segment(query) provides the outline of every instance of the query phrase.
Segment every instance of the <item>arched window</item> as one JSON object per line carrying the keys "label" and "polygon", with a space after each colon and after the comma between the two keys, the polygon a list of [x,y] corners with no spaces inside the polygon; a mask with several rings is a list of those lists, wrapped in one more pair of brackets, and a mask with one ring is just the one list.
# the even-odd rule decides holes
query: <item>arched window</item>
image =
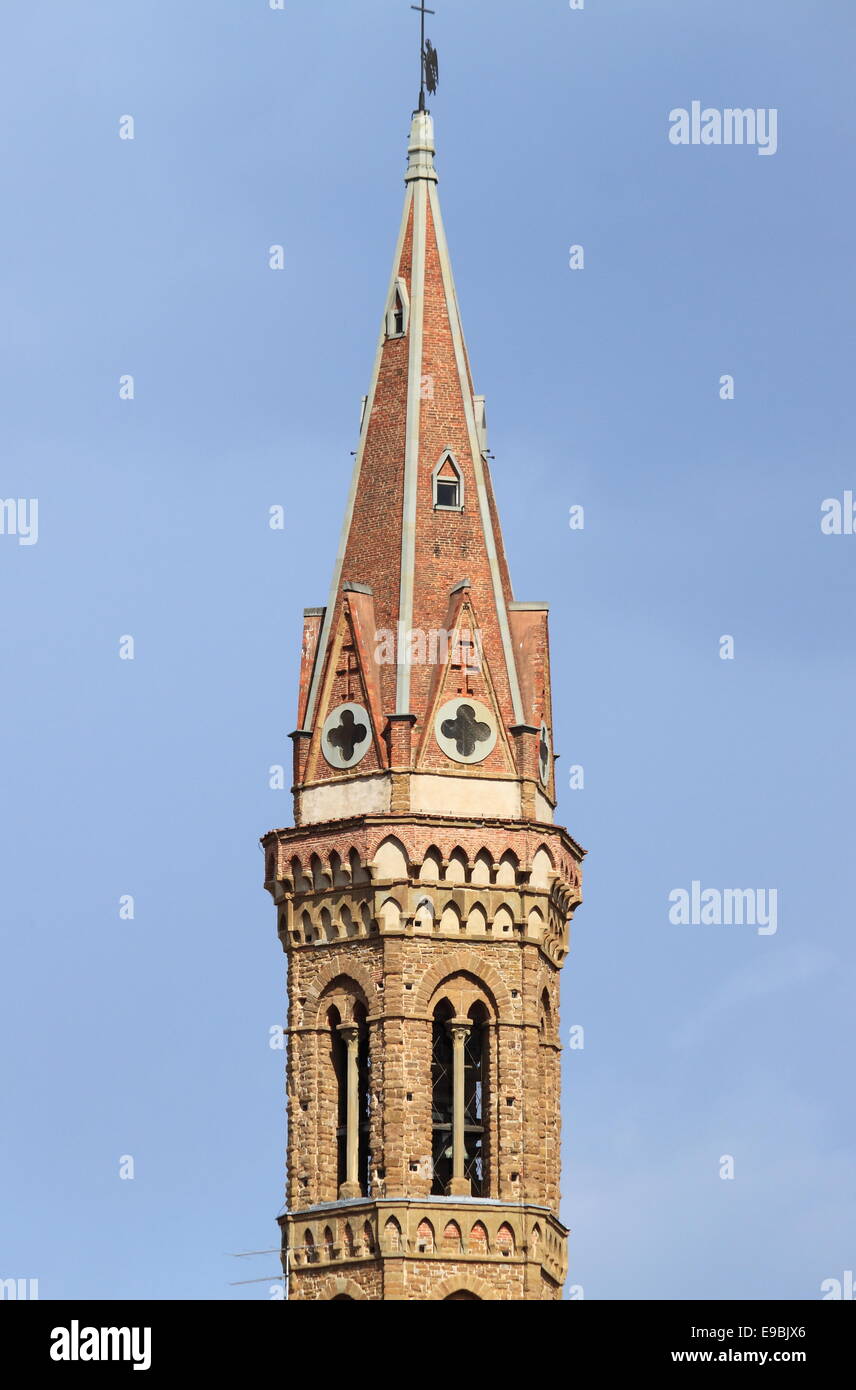
{"label": "arched window", "polygon": [[451,1004],[444,998],[434,1010],[432,1044],[432,1091],[433,1171],[432,1194],[447,1195],[452,1177],[453,1135],[453,1049],[449,1023],[455,1014]]}
{"label": "arched window", "polygon": [[336,1117],[337,1185],[341,1197],[368,1195],[370,1163],[369,1144],[369,1041],[365,1007],[359,1002],[354,1007],[353,1021],[342,1022],[338,1009],[331,1006],[327,1019],[331,1034],[331,1056],[336,1082],[337,1098]]}
{"label": "arched window", "polygon": [[471,1008],[468,1016],[473,1022],[464,1042],[464,1115],[465,1149],[464,1172],[471,1185],[472,1196],[485,1196],[487,1184],[486,1161],[486,1135],[487,1063],[486,1032],[487,1012],[483,1003],[477,1002]]}
{"label": "arched window", "polygon": [[358,1135],[357,1139],[358,1157],[358,1180],[360,1187],[360,1195],[369,1195],[370,1155],[369,1147],[370,1125],[370,1099],[369,1078],[370,1070],[369,1041],[366,1008],[359,1002],[354,1009],[354,1016],[358,1031],[357,1066],[357,1085]]}
{"label": "arched window", "polygon": [[481,1001],[474,1002],[466,1017],[457,1017],[449,1000],[444,998],[434,1009],[432,1031],[432,1094],[433,1168],[432,1193],[436,1195],[471,1196],[488,1196],[487,1136],[488,1132],[487,1010]]}
{"label": "arched window", "polygon": [[327,1019],[331,1034],[331,1058],[336,1081],[337,1103],[336,1126],[337,1167],[337,1188],[346,1182],[347,1166],[347,1047],[341,1031],[341,1021],[338,1009],[332,1007],[328,1012]]}

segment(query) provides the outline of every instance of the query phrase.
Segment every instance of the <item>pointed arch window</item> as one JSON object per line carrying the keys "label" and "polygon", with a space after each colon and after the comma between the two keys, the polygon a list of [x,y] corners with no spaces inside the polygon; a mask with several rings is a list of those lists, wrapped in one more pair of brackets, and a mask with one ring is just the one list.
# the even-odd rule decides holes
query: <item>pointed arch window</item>
{"label": "pointed arch window", "polygon": [[437,1005],[433,1015],[432,1066],[433,1193],[437,1195],[468,1196],[488,1196],[487,1155],[487,1057],[488,1015],[483,1003],[474,1004],[466,1018],[457,1017],[449,1001],[445,999]]}
{"label": "pointed arch window", "polygon": [[354,1006],[353,1020],[342,1022],[335,1006],[328,1013],[327,1019],[331,1034],[331,1054],[336,1082],[337,1098],[336,1149],[337,1153],[337,1184],[339,1195],[348,1197],[369,1195],[370,1154],[369,1149],[369,1043],[366,1010],[360,1002]]}
{"label": "pointed arch window", "polygon": [[441,457],[432,473],[433,505],[435,510],[462,511],[464,502],[464,481],[462,472],[453,454],[448,449]]}
{"label": "pointed arch window", "polygon": [[434,1010],[432,1032],[432,1129],[433,1173],[432,1194],[448,1195],[453,1169],[453,1134],[454,1100],[453,1049],[449,1025],[455,1012],[447,1000],[442,1000]]}
{"label": "pointed arch window", "polygon": [[402,278],[397,278],[395,283],[386,318],[386,332],[387,338],[402,338],[408,333],[410,305],[408,292],[405,282]]}
{"label": "pointed arch window", "polygon": [[486,1163],[486,1136],[485,1127],[487,1087],[487,1050],[485,1046],[487,1014],[484,1004],[476,1003],[469,1012],[471,1026],[464,1041],[464,1176],[470,1182],[472,1196],[485,1196],[487,1184]]}

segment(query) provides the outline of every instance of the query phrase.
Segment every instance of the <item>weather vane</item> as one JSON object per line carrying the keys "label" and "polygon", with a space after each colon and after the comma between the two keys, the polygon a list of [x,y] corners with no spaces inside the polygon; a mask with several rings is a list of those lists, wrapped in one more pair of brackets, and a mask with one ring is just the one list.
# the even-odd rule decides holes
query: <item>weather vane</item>
{"label": "weather vane", "polygon": [[424,2],[419,5],[411,5],[411,9],[421,14],[421,66],[419,110],[425,111],[425,93],[426,85],[430,95],[436,93],[438,82],[438,62],[437,51],[431,43],[425,36],[425,14],[435,14],[434,10],[426,8]]}

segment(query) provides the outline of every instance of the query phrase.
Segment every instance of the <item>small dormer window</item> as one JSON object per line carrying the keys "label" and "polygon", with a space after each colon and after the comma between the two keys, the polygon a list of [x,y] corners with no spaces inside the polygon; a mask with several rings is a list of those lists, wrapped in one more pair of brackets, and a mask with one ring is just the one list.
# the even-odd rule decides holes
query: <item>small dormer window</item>
{"label": "small dormer window", "polygon": [[406,285],[403,279],[397,277],[387,313],[386,326],[387,338],[397,338],[405,336],[408,330],[409,314],[409,298]]}
{"label": "small dormer window", "polygon": [[463,477],[459,465],[450,451],[446,451],[437,464],[433,472],[433,503],[435,510],[446,510],[463,511]]}
{"label": "small dormer window", "polygon": [[438,480],[436,491],[437,495],[437,505],[443,507],[457,508],[459,505],[459,485],[457,480]]}

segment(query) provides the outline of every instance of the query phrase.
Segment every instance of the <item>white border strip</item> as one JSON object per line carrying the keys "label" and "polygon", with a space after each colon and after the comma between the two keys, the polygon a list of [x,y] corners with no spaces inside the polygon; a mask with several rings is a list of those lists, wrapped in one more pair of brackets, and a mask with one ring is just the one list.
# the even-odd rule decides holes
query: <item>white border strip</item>
{"label": "white border strip", "polygon": [[495,602],[508,675],[515,723],[525,723],[522,702],[496,548],[495,540],[484,478],[483,464],[476,427],[473,398],[470,393],[463,342],[463,333],[441,211],[435,187],[431,185],[429,193],[449,318],[476,479],[476,486],[483,529],[493,584]]}
{"label": "white border strip", "polygon": [[404,208],[384,310],[375,358],[369,394],[363,418],[363,427],[356,457],[330,593],[318,645],[304,720],[304,730],[312,730],[319,687],[335,608],[341,582],[345,553],[349,536],[365,448],[379,375],[382,354],[386,339],[387,313],[397,278],[408,225],[410,210],[413,199],[412,187],[408,186],[405,196]]}

